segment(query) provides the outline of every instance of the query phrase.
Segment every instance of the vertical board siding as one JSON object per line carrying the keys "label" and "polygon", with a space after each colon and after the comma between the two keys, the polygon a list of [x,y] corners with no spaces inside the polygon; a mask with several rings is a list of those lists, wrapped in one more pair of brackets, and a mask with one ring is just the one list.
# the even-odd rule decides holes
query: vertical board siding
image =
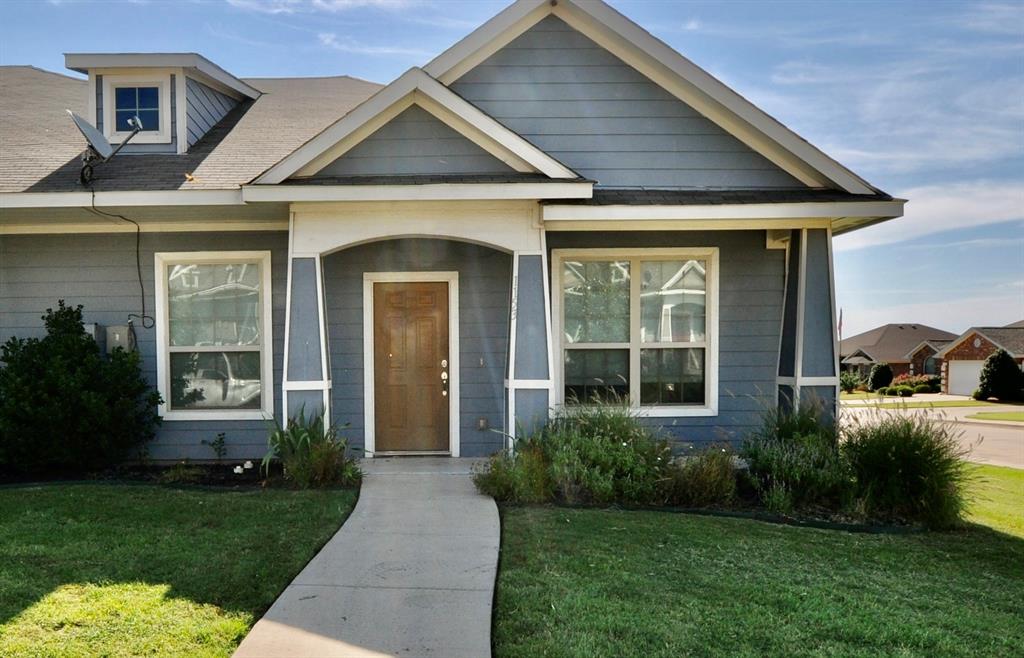
{"label": "vertical board siding", "polygon": [[334,421],[348,426],[343,432],[354,448],[364,446],[364,377],[373,375],[364,371],[363,328],[363,273],[368,272],[413,271],[459,271],[460,365],[460,412],[461,456],[486,456],[502,448],[503,438],[497,431],[477,429],[477,419],[485,418],[489,427],[499,431],[503,425],[503,383],[508,344],[511,256],[485,247],[443,240],[419,239],[401,239],[358,246],[335,253],[323,259],[329,352],[332,378],[332,412]]}
{"label": "vertical board siding", "polygon": [[[777,393],[776,378],[785,276],[785,251],[767,249],[765,231],[716,231],[652,232],[604,233],[548,232],[547,239],[548,249],[604,248],[718,247],[720,251],[719,308],[719,414],[715,417],[650,418],[645,422],[663,429],[666,434],[682,444],[703,444],[716,441],[740,441],[746,433],[758,426],[764,409],[774,403]],[[555,352],[556,369],[561,367],[562,354]]]}
{"label": "vertical board siding", "polygon": [[236,100],[208,86],[189,77],[186,77],[186,122],[188,134],[188,143],[190,147],[200,140],[204,135],[237,105]]}
{"label": "vertical board siding", "polygon": [[799,188],[804,186],[781,169],[557,17],[550,15],[452,84],[451,89],[580,174],[608,187],[697,188]]}
{"label": "vertical board siding", "polygon": [[513,173],[513,169],[423,109],[415,105],[408,108],[318,173],[318,177],[376,175],[496,174]]}
{"label": "vertical board siding", "polygon": [[[128,313],[140,313],[140,295],[136,269],[135,234],[120,234],[0,236],[0,342],[12,336],[39,337],[45,335],[41,315],[63,298],[68,305],[83,305],[84,321],[107,326],[127,324]],[[283,349],[288,236],[286,232],[236,232],[228,233],[143,233],[141,237],[141,261],[147,314],[154,317],[154,252],[266,250],[272,251],[273,381],[275,404],[279,415]],[[213,451],[200,442],[213,440],[218,432],[225,432],[229,459],[258,458],[266,452],[267,421],[220,421],[165,421],[148,447],[150,457],[156,460],[214,459]],[[135,326],[144,375],[153,386],[156,382],[156,354],[155,329],[144,329],[136,319]]]}

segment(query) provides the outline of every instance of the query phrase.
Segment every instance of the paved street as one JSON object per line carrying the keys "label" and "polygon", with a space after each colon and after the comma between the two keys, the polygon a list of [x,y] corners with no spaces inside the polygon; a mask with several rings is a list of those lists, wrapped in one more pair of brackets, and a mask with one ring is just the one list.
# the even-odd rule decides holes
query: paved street
{"label": "paved street", "polygon": [[1024,424],[992,423],[963,420],[966,416],[983,411],[1003,411],[1020,410],[1017,408],[991,407],[966,407],[927,409],[875,409],[869,406],[843,404],[841,410],[841,418],[847,418],[875,413],[898,414],[923,414],[955,422],[963,432],[960,438],[963,445],[971,451],[968,459],[975,462],[1020,468],[1024,469]]}

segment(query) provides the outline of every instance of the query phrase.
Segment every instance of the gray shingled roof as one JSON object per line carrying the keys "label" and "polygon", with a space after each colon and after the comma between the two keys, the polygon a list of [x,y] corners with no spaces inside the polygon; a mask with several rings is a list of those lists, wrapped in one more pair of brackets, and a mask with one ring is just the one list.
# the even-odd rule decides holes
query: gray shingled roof
{"label": "gray shingled roof", "polygon": [[955,334],[922,324],[907,323],[887,324],[845,339],[840,343],[840,356],[845,357],[853,354],[859,350],[868,355],[876,362],[905,363],[909,361],[907,353],[923,341],[928,340],[951,340],[957,338]]}
{"label": "gray shingled roof", "polygon": [[977,332],[983,335],[993,342],[1002,347],[1015,356],[1024,355],[1024,327],[1010,326],[1005,327],[973,327],[967,332]]}
{"label": "gray shingled roof", "polygon": [[[123,155],[96,167],[94,187],[98,191],[204,189],[231,189],[247,183],[379,90],[382,85],[345,76],[321,78],[248,79],[244,81],[263,92],[259,99],[244,103],[227,116],[185,155]],[[83,191],[77,180],[84,141],[63,110],[86,114],[86,81],[26,66],[0,66],[0,192],[66,192]],[[186,180],[186,172],[194,177],[193,183]]]}
{"label": "gray shingled roof", "polygon": [[876,201],[891,200],[892,197],[884,193],[873,195],[858,195],[840,191],[811,189],[797,190],[766,189],[762,190],[675,190],[653,189],[607,189],[595,188],[593,198],[568,201],[551,201],[560,205],[571,203],[579,205],[716,205],[733,204],[820,202]]}

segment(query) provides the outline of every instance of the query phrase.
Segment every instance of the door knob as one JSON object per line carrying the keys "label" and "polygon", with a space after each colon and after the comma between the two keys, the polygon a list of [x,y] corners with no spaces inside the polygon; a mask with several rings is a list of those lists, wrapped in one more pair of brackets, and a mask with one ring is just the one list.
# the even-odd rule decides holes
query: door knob
{"label": "door knob", "polygon": [[441,375],[442,389],[442,395],[447,397],[449,386],[449,379],[447,371],[442,371]]}

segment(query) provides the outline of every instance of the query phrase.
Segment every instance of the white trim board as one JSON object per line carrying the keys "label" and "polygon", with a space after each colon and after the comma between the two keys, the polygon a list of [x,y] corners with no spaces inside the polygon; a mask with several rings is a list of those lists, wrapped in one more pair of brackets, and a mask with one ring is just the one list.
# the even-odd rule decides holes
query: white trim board
{"label": "white trim board", "polygon": [[592,198],[594,184],[587,182],[499,183],[447,183],[380,185],[345,185],[293,184],[283,185],[263,184],[247,185],[242,188],[242,199],[247,202],[269,202],[388,201],[470,200],[567,199]]}
{"label": "white trim board", "polygon": [[833,184],[851,193],[867,194],[876,192],[875,188],[748,101],[663,42],[600,0],[519,0],[426,65],[424,71],[448,86],[548,15],[555,15],[677,97],[808,186],[813,187],[829,187]]}
{"label": "white trim board", "polygon": [[779,227],[791,227],[792,220],[832,219],[862,217],[871,218],[883,216],[894,217],[902,215],[905,201],[896,199],[890,201],[827,202],[740,204],[674,205],[606,205],[548,204],[543,206],[543,217],[545,221],[645,221],[671,220],[765,220],[765,226]]}
{"label": "white trim board", "polygon": [[532,171],[560,179],[578,179],[577,174],[448,89],[418,68],[412,68],[376,94],[264,172],[254,182],[264,184],[277,184],[293,176],[306,177],[314,174],[362,141],[403,110],[415,103],[517,171]]}
{"label": "white trim board", "polygon": [[[688,405],[641,406],[639,402],[640,382],[639,350],[644,346],[639,337],[640,315],[640,289],[641,277],[638,272],[631,272],[630,309],[630,395],[632,408],[643,416],[669,418],[718,416],[719,407],[719,308],[720,250],[716,247],[674,247],[670,248],[569,248],[552,250],[552,298],[551,302],[554,369],[552,373],[554,393],[551,406],[553,411],[564,405],[564,334],[562,330],[562,261],[575,258],[589,260],[602,259],[655,260],[700,259],[706,261],[706,320],[704,345],[693,345],[705,349],[705,405]],[[669,343],[651,343],[650,347],[685,347],[688,345]],[[575,349],[601,348],[604,344],[574,344]],[[626,349],[623,344],[608,345],[615,349]]]}
{"label": "white trim board", "polygon": [[[240,189],[226,190],[194,190],[180,189],[163,191],[112,191],[95,193],[95,202],[97,206],[107,207],[130,206],[226,205],[243,205],[242,193]],[[0,208],[90,207],[93,199],[91,192],[59,192],[45,193],[23,192],[0,193]]]}
{"label": "white trim board", "polygon": [[[164,401],[158,406],[158,413],[165,421],[188,420],[214,421],[229,420],[270,420],[274,419],[273,316],[271,264],[271,251],[206,251],[202,252],[158,252],[154,254],[156,347],[157,353],[157,388]],[[260,353],[261,409],[234,410],[214,409],[190,409],[174,410],[170,408],[169,322],[167,280],[164,272],[167,265],[175,263],[225,263],[258,261],[260,265]],[[218,351],[216,347],[212,348],[204,347],[194,351]]]}
{"label": "white trim board", "polygon": [[243,96],[254,99],[261,95],[260,91],[233,76],[211,61],[195,53],[65,53],[65,66],[69,69],[82,73],[106,73],[105,69],[121,69],[142,70],[156,68],[175,68],[192,69],[221,86],[230,90],[230,94],[239,97]]}
{"label": "white trim board", "polygon": [[364,360],[363,373],[364,395],[364,455],[369,458],[375,457],[375,384],[373,291],[375,283],[439,282],[448,283],[449,301],[449,454],[453,457],[460,457],[460,409],[461,391],[460,387],[459,290],[459,273],[454,271],[423,272],[419,271],[390,271],[386,272],[363,272],[363,342]]}

